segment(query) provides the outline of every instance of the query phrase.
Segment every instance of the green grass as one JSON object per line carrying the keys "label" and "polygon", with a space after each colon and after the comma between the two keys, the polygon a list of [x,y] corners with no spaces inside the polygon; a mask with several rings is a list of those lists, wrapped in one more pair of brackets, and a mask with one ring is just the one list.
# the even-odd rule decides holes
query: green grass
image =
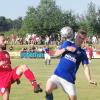
{"label": "green grass", "polygon": [[[34,94],[32,88],[31,84],[26,80],[24,76],[23,75],[21,79],[21,83],[20,85],[16,85],[16,83],[12,85],[11,93],[10,96],[10,100],[45,100],[45,87],[46,81],[50,75],[52,75],[54,69],[58,61],[58,59],[54,59],[53,58],[52,63],[51,65],[47,65],[47,67],[44,63],[44,59],[12,59],[12,67],[15,67],[17,65],[24,64],[28,65],[30,69],[34,72],[38,81],[41,85],[42,86],[44,91],[43,92],[43,93],[38,94]],[[100,100],[100,74],[99,76],[100,70],[100,59],[95,59],[95,61],[94,59],[90,65],[91,65],[92,72],[91,70],[92,76],[98,83],[98,86],[97,87],[89,84],[86,79],[84,74],[82,66],[81,65],[77,74],[77,78],[76,83],[77,92],[78,100]],[[54,95],[55,99],[53,100],[68,100],[68,98],[66,94],[64,93],[62,89],[58,89],[54,91]],[[0,99],[1,100],[1,96]]]}

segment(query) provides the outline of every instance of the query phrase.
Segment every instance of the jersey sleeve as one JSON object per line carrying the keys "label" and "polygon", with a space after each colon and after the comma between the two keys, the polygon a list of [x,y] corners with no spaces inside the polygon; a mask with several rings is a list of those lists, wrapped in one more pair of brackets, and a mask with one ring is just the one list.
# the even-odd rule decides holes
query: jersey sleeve
{"label": "jersey sleeve", "polygon": [[71,46],[71,42],[70,41],[66,41],[62,43],[58,48],[58,49],[62,49],[68,46]]}
{"label": "jersey sleeve", "polygon": [[85,64],[89,64],[88,58],[86,52],[84,51],[83,50],[82,61],[83,66]]}

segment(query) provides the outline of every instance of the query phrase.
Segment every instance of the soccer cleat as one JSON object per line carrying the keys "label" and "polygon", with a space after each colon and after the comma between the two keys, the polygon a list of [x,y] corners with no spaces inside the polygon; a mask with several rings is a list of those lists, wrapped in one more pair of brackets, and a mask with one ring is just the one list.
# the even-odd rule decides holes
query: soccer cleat
{"label": "soccer cleat", "polygon": [[36,87],[34,87],[34,93],[38,93],[43,91],[39,84],[38,83]]}
{"label": "soccer cleat", "polygon": [[20,79],[17,79],[16,82],[18,86],[21,82]]}

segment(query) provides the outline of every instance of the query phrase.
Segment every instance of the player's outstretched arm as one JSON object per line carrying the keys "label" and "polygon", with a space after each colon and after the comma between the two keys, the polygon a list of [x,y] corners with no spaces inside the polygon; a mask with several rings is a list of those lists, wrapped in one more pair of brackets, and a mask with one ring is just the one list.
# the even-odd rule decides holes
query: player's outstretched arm
{"label": "player's outstretched arm", "polygon": [[57,49],[54,55],[54,57],[57,57],[61,55],[66,51],[75,52],[76,48],[71,46],[70,46],[65,47],[67,48]]}
{"label": "player's outstretched arm", "polygon": [[56,50],[54,55],[53,56],[53,57],[57,57],[61,55],[65,52],[65,51],[64,47],[63,49],[58,49]]}
{"label": "player's outstretched arm", "polygon": [[84,72],[86,77],[90,84],[97,85],[97,81],[96,83],[93,79],[92,81],[90,70],[90,67],[89,66],[85,64],[83,67],[84,67]]}

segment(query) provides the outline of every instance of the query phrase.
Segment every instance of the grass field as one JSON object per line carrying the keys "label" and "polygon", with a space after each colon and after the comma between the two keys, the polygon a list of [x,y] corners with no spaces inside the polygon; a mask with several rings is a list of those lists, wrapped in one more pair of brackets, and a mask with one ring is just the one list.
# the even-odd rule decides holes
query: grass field
{"label": "grass field", "polygon": [[[12,67],[17,66],[15,65],[25,64],[29,65],[30,69],[34,72],[39,83],[40,83],[44,90],[43,93],[38,94],[34,94],[30,83],[26,80],[24,76],[23,75],[21,79],[21,83],[20,85],[16,85],[16,83],[12,85],[12,88],[10,96],[10,100],[45,100],[45,87],[46,81],[50,75],[52,75],[54,69],[58,61],[58,59],[53,59],[51,65],[47,65],[47,67],[44,63],[44,59],[12,59]],[[92,61],[91,66],[92,71],[91,74],[92,72],[92,77],[98,82],[98,86],[97,87],[89,84],[86,79],[84,74],[82,66],[80,66],[80,68],[77,74],[76,86],[77,90],[78,100],[100,100],[100,59],[96,59]],[[58,89],[54,91],[54,95],[55,99],[53,100],[68,100],[67,95],[61,90],[63,89]],[[2,100],[1,98],[0,96],[0,100]]]}

